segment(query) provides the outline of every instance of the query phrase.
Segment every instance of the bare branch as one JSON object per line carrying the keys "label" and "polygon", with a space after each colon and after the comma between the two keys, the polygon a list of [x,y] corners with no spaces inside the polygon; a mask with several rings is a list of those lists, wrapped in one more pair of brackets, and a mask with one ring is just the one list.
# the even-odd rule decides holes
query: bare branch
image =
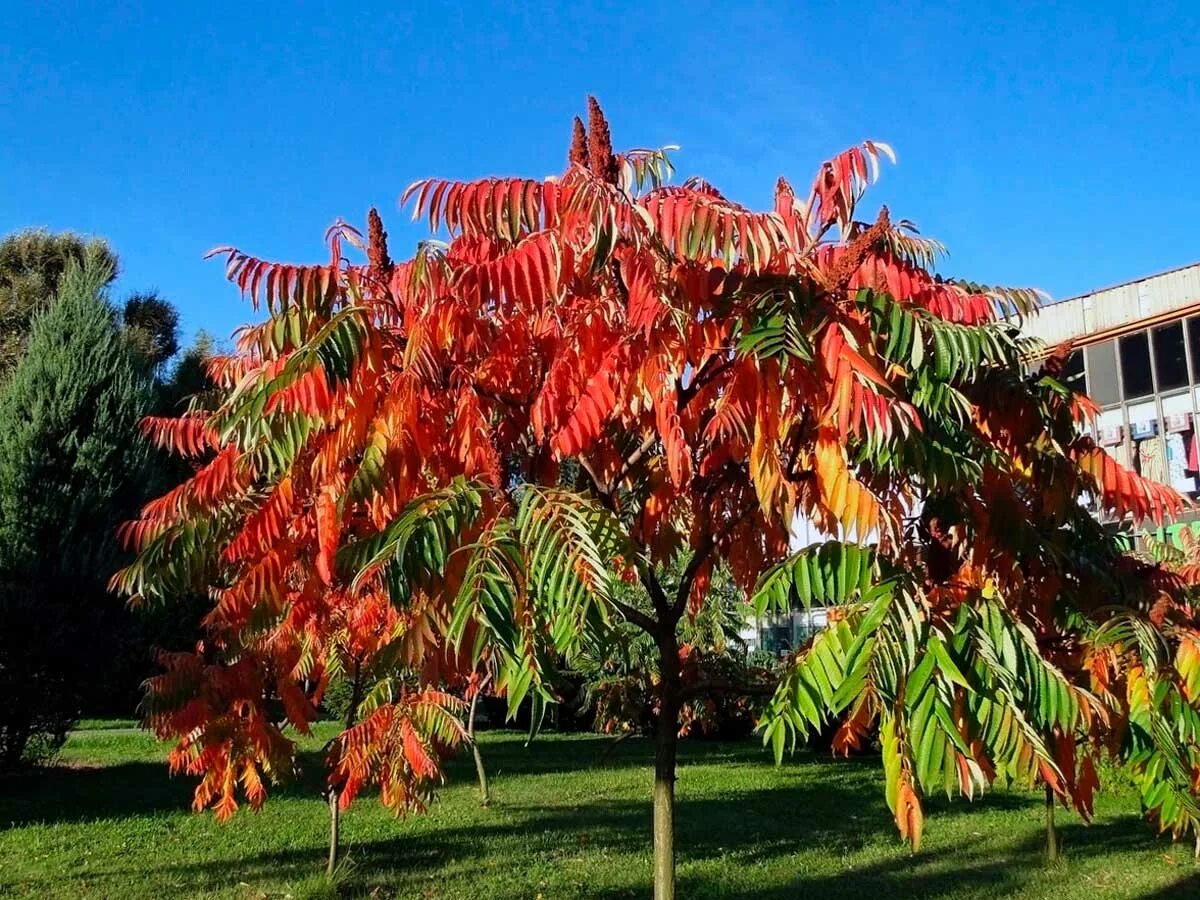
{"label": "bare branch", "polygon": [[613,597],[611,601],[613,605],[622,615],[628,621],[650,634],[654,634],[659,624],[657,620],[643,612]]}

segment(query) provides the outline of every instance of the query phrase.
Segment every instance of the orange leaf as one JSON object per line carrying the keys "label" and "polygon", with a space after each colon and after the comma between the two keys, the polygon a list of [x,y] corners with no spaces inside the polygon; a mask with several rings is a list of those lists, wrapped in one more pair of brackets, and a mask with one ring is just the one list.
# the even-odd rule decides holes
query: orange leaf
{"label": "orange leaf", "polygon": [[326,586],[332,585],[334,578],[334,559],[340,536],[340,525],[337,504],[331,488],[327,487],[318,495],[315,508],[318,544],[316,567],[319,577]]}
{"label": "orange leaf", "polygon": [[904,773],[898,790],[895,817],[902,839],[908,840],[913,851],[919,850],[923,831],[923,814],[919,799],[913,788],[908,774]]}

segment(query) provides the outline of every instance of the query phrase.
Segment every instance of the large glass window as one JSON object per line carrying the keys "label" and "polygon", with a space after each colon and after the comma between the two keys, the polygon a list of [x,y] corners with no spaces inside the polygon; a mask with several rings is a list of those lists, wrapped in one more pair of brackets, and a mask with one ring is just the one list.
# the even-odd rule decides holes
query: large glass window
{"label": "large glass window", "polygon": [[1192,382],[1200,385],[1200,317],[1191,317],[1186,320],[1187,326],[1188,338],[1190,342],[1192,357]]}
{"label": "large glass window", "polygon": [[1112,340],[1086,348],[1086,362],[1088,393],[1098,404],[1105,405],[1120,402],[1115,351],[1115,344]]}
{"label": "large glass window", "polygon": [[1145,331],[1125,336],[1119,339],[1120,367],[1125,398],[1130,399],[1150,395],[1154,390],[1150,358],[1148,335]]}
{"label": "large glass window", "polygon": [[1183,327],[1180,321],[1154,328],[1152,333],[1154,360],[1159,392],[1184,387],[1188,382],[1187,361],[1185,352]]}

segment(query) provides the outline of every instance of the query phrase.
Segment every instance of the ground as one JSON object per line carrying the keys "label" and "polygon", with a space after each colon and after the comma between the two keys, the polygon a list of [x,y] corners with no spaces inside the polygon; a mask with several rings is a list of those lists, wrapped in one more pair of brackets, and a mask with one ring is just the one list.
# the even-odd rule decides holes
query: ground
{"label": "ground", "polygon": [[[276,790],[261,813],[241,811],[228,826],[188,811],[191,783],[166,774],[163,747],[125,723],[92,723],[73,735],[54,767],[0,780],[0,896],[142,898],[195,897],[261,898],[321,896],[424,898],[600,898],[641,898],[649,895],[649,797],[651,748],[644,741],[626,741],[603,763],[608,740],[590,735],[542,735],[531,749],[513,732],[486,733],[482,748],[494,781],[494,805],[480,809],[468,754],[451,765],[449,783],[428,815],[396,820],[371,797],[362,797],[343,818],[348,858],[331,890],[321,875],[327,812],[311,784]],[[913,855],[897,838],[882,798],[876,759],[832,760],[826,755],[802,754],[776,769],[757,742],[725,744],[693,741],[684,745],[678,790],[680,898],[935,898],[939,900],[1010,897],[1070,900],[1121,898],[1160,900],[1200,896],[1200,869],[1193,864],[1191,847],[1156,837],[1139,815],[1135,796],[1120,785],[1102,797],[1092,826],[1059,810],[1067,861],[1051,869],[1040,861],[1042,798],[1020,790],[996,790],[977,803],[931,801],[922,850]]]}

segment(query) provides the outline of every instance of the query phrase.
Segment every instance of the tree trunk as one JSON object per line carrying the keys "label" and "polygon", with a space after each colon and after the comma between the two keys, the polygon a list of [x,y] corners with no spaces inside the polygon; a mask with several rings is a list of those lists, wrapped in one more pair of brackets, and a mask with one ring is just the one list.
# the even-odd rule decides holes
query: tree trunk
{"label": "tree trunk", "polygon": [[[340,792],[336,786],[331,784],[327,788],[326,797],[330,815],[330,831],[326,875],[328,879],[332,879],[335,873],[338,861],[340,840]],[[358,708],[362,701],[363,686],[361,666],[356,661],[351,696],[344,722],[344,731],[352,728],[356,720]]]}
{"label": "tree trunk", "polygon": [[661,692],[659,717],[657,723],[653,806],[654,900],[675,900],[675,790],[680,701],[679,657],[673,622],[656,635],[660,653]]}
{"label": "tree trunk", "polygon": [[1054,863],[1058,861],[1060,853],[1059,843],[1055,825],[1055,798],[1051,787],[1047,785],[1045,789],[1045,812],[1046,834],[1045,856],[1047,863]]}
{"label": "tree trunk", "polygon": [[330,816],[330,834],[326,872],[326,878],[333,879],[338,861],[340,830],[340,806],[338,792],[332,785],[327,791],[327,799]]}
{"label": "tree trunk", "polygon": [[482,807],[487,807],[490,802],[490,794],[487,774],[475,734],[476,715],[479,698],[486,680],[486,678],[472,698],[469,713],[467,733],[470,740],[478,780]]}

